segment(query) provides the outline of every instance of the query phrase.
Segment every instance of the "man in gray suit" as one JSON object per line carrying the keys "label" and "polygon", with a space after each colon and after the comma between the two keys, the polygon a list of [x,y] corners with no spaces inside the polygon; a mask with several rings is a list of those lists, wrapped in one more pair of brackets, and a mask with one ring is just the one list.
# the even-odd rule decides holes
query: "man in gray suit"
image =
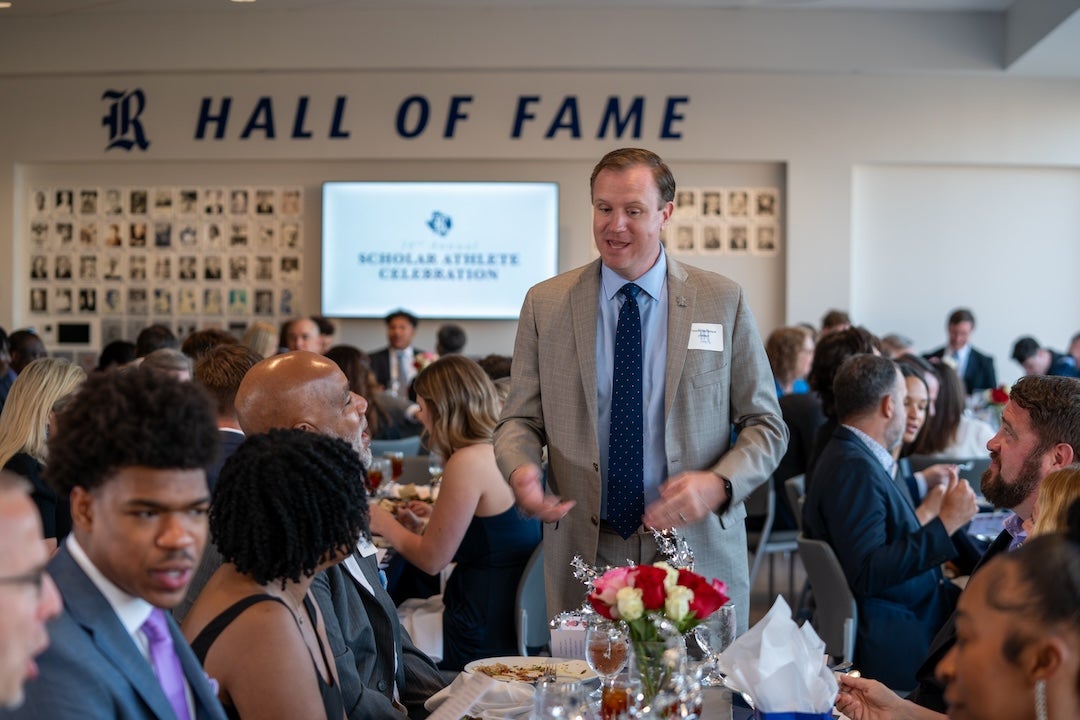
{"label": "man in gray suit", "polygon": [[165,376],[134,372],[101,374],[91,377],[61,414],[50,437],[46,480],[62,495],[70,498],[73,530],[46,567],[63,599],[64,613],[50,628],[50,646],[37,660],[40,677],[26,686],[26,703],[9,714],[0,709],[0,717],[58,720],[225,720],[225,714],[208,679],[167,611],[182,599],[205,544],[209,498],[204,467],[212,461],[219,447],[211,402],[199,389]]}
{"label": "man in gray suit", "polygon": [[[647,150],[621,149],[604,156],[592,173],[593,235],[601,259],[533,287],[525,299],[519,321],[512,367],[511,391],[494,438],[499,467],[513,486],[520,509],[545,521],[544,544],[548,612],[553,613],[580,606],[585,588],[571,575],[570,560],[576,554],[593,563],[620,565],[628,559],[646,564],[660,558],[648,527],[680,529],[696,554],[696,571],[725,581],[739,611],[739,628],[746,629],[749,596],[744,497],[769,478],[783,453],[788,435],[779,411],[769,364],[743,289],[726,277],[683,265],[666,256],[659,235],[673,213],[674,179],[662,159]],[[640,352],[640,411],[625,412],[619,398],[620,322],[630,282],[640,318]],[[622,456],[637,454],[636,484],[624,484]],[[546,495],[541,482],[541,449],[547,445],[549,464]],[[619,459],[618,486],[612,486],[611,456]],[[627,434],[623,420],[632,414],[640,418]],[[731,446],[732,427],[740,434]]]}
{"label": "man in gray suit", "polygon": [[[422,703],[446,684],[434,663],[415,646],[399,621],[394,604],[381,582],[373,545],[362,537],[357,547],[345,561],[316,576],[311,589],[324,619],[327,637],[334,656],[348,720],[417,720],[427,715]],[[248,436],[275,428],[292,428],[328,435],[350,442],[367,466],[371,458],[363,397],[350,392],[348,380],[334,362],[316,353],[297,351],[271,357],[255,365],[245,376],[237,393],[235,405],[241,427]]]}

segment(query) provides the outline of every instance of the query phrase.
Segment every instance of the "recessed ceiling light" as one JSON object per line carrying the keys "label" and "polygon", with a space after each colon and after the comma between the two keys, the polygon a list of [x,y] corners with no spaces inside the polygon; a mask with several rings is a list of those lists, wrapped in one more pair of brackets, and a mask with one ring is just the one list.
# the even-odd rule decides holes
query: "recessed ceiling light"
{"label": "recessed ceiling light", "polygon": [[238,3],[253,3],[257,0],[231,0],[231,2]]}
{"label": "recessed ceiling light", "polygon": [[4,1],[0,1],[0,9],[8,9],[12,7],[13,3],[11,2]]}

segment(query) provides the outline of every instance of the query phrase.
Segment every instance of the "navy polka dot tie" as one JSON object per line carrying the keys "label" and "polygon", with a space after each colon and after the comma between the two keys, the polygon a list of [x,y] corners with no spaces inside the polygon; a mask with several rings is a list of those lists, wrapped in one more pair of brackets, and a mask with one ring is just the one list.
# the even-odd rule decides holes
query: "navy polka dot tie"
{"label": "navy polka dot tie", "polygon": [[643,459],[643,409],[641,320],[636,298],[642,289],[634,283],[628,283],[619,290],[626,297],[619,312],[614,351],[613,380],[608,461],[608,498],[607,520],[624,539],[635,533],[644,512]]}

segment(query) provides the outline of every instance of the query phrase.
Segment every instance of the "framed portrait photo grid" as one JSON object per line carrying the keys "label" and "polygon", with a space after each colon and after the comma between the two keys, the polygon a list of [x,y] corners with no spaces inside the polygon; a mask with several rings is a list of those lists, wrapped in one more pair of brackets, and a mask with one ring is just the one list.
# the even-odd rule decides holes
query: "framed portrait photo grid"
{"label": "framed portrait photo grid", "polygon": [[745,255],[774,256],[780,251],[780,193],[777,188],[757,187],[679,187],[676,192],[674,212],[663,234],[666,249],[674,255]]}
{"label": "framed portrait photo grid", "polygon": [[290,186],[96,186],[57,184],[28,190],[27,276],[29,318],[34,325],[83,323],[100,328],[88,344],[99,348],[116,339],[134,340],[141,328],[156,322],[171,327],[181,338],[195,330],[210,327],[239,330],[256,320],[275,322],[299,314],[303,248],[303,189]]}

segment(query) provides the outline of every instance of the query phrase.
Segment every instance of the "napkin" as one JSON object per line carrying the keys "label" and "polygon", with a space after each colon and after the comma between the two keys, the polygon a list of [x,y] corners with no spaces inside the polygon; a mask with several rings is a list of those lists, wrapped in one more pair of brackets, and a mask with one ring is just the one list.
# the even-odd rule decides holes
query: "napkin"
{"label": "napkin", "polygon": [[824,644],[808,622],[799,627],[791,618],[791,610],[781,595],[764,618],[727,648],[718,659],[720,671],[728,677],[729,682],[751,697],[757,710],[764,713],[798,712],[811,713],[830,713],[838,690],[837,681],[826,665]]}
{"label": "napkin", "polygon": [[444,608],[442,595],[438,594],[427,598],[408,598],[399,605],[397,611],[399,620],[413,641],[414,645],[436,662],[443,658],[443,616]]}
{"label": "napkin", "polygon": [[425,703],[425,708],[433,713],[428,720],[441,720],[444,716],[449,720],[457,720],[464,715],[492,720],[527,718],[533,710],[534,687],[525,683],[500,682],[480,673],[463,672],[458,675],[451,684],[430,697]]}

